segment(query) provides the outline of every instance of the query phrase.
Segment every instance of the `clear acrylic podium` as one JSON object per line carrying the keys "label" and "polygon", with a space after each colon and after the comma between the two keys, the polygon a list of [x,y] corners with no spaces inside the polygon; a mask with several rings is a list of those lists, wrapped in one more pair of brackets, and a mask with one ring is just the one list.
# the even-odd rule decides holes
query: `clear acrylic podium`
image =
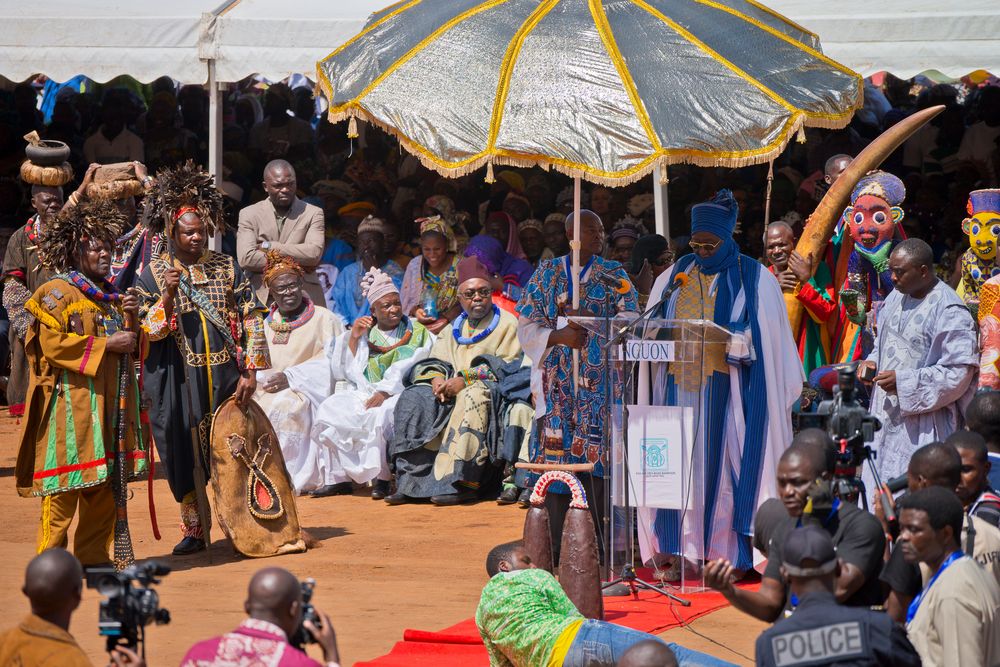
{"label": "clear acrylic podium", "polygon": [[[603,529],[609,579],[618,576],[623,566],[632,564],[641,552],[641,562],[658,570],[680,570],[673,584],[683,593],[704,591],[703,563],[711,550],[705,523],[706,432],[710,426],[704,406],[712,404],[712,383],[707,381],[713,372],[728,373],[728,355],[740,356],[743,338],[708,320],[639,319],[635,313],[622,313],[614,318],[566,317],[599,337],[612,371],[608,404],[611,411],[609,441],[610,498]],[[715,512],[728,510],[718,506]]]}

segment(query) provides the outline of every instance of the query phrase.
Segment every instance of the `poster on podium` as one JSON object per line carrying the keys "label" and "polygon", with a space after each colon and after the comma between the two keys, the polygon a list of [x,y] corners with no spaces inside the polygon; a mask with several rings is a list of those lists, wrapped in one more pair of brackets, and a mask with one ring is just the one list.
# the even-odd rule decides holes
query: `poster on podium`
{"label": "poster on podium", "polygon": [[690,491],[689,471],[691,464],[694,424],[694,410],[688,407],[633,405],[628,408],[629,419],[628,438],[628,473],[629,494],[635,507],[682,510],[688,506],[686,500]]}

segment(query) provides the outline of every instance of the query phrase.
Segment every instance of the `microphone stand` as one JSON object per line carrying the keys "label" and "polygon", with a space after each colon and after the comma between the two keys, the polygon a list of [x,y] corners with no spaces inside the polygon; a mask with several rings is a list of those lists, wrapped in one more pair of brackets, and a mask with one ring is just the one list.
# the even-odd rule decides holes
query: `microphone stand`
{"label": "microphone stand", "polygon": [[629,384],[633,376],[627,360],[627,335],[640,323],[648,320],[651,314],[658,310],[682,284],[676,281],[665,291],[661,299],[643,313],[633,322],[622,327],[619,331],[605,346],[605,353],[610,359],[610,351],[613,345],[620,345],[620,358],[623,368],[622,414],[623,508],[625,512],[628,534],[628,549],[626,561],[622,566],[619,576],[602,585],[603,594],[609,597],[631,595],[637,601],[640,589],[654,592],[666,597],[686,607],[690,606],[691,602],[663,588],[662,584],[658,585],[639,578],[634,567],[635,548],[634,509],[631,505],[629,471],[628,433],[629,415],[629,398],[635,386],[630,389]]}

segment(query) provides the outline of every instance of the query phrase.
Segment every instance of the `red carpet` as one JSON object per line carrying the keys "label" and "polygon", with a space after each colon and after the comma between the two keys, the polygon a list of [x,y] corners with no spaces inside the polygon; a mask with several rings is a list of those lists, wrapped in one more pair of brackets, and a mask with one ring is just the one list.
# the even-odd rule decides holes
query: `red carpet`
{"label": "red carpet", "polygon": [[[488,667],[489,661],[474,621],[470,618],[451,627],[436,632],[408,629],[404,631],[403,640],[396,643],[390,653],[370,661],[355,663],[355,667]],[[691,607],[684,607],[663,596],[650,592],[640,592],[638,601],[628,597],[605,598],[605,620],[654,635],[689,622],[728,605],[721,594],[712,591],[682,596],[691,601]],[[758,580],[748,586],[755,587],[759,585]]]}

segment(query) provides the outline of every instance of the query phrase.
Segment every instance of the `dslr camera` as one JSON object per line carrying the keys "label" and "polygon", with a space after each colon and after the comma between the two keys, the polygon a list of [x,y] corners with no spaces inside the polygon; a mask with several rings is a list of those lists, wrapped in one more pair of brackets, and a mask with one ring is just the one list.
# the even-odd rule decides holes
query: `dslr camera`
{"label": "dslr camera", "polygon": [[169,610],[160,607],[158,593],[150,587],[161,582],[159,578],[171,572],[169,566],[155,561],[149,561],[131,566],[120,572],[111,567],[89,569],[86,576],[88,588],[95,589],[106,598],[100,602],[98,625],[99,634],[106,637],[106,647],[109,652],[119,645],[135,649],[144,638],[144,627],[152,623],[165,624],[170,622]]}
{"label": "dslr camera", "polygon": [[311,643],[316,643],[316,639],[313,635],[305,626],[305,621],[311,621],[316,628],[321,627],[322,622],[311,600],[316,582],[312,577],[300,582],[302,593],[302,616],[298,627],[292,636],[289,640],[289,644],[303,651],[305,645]]}

